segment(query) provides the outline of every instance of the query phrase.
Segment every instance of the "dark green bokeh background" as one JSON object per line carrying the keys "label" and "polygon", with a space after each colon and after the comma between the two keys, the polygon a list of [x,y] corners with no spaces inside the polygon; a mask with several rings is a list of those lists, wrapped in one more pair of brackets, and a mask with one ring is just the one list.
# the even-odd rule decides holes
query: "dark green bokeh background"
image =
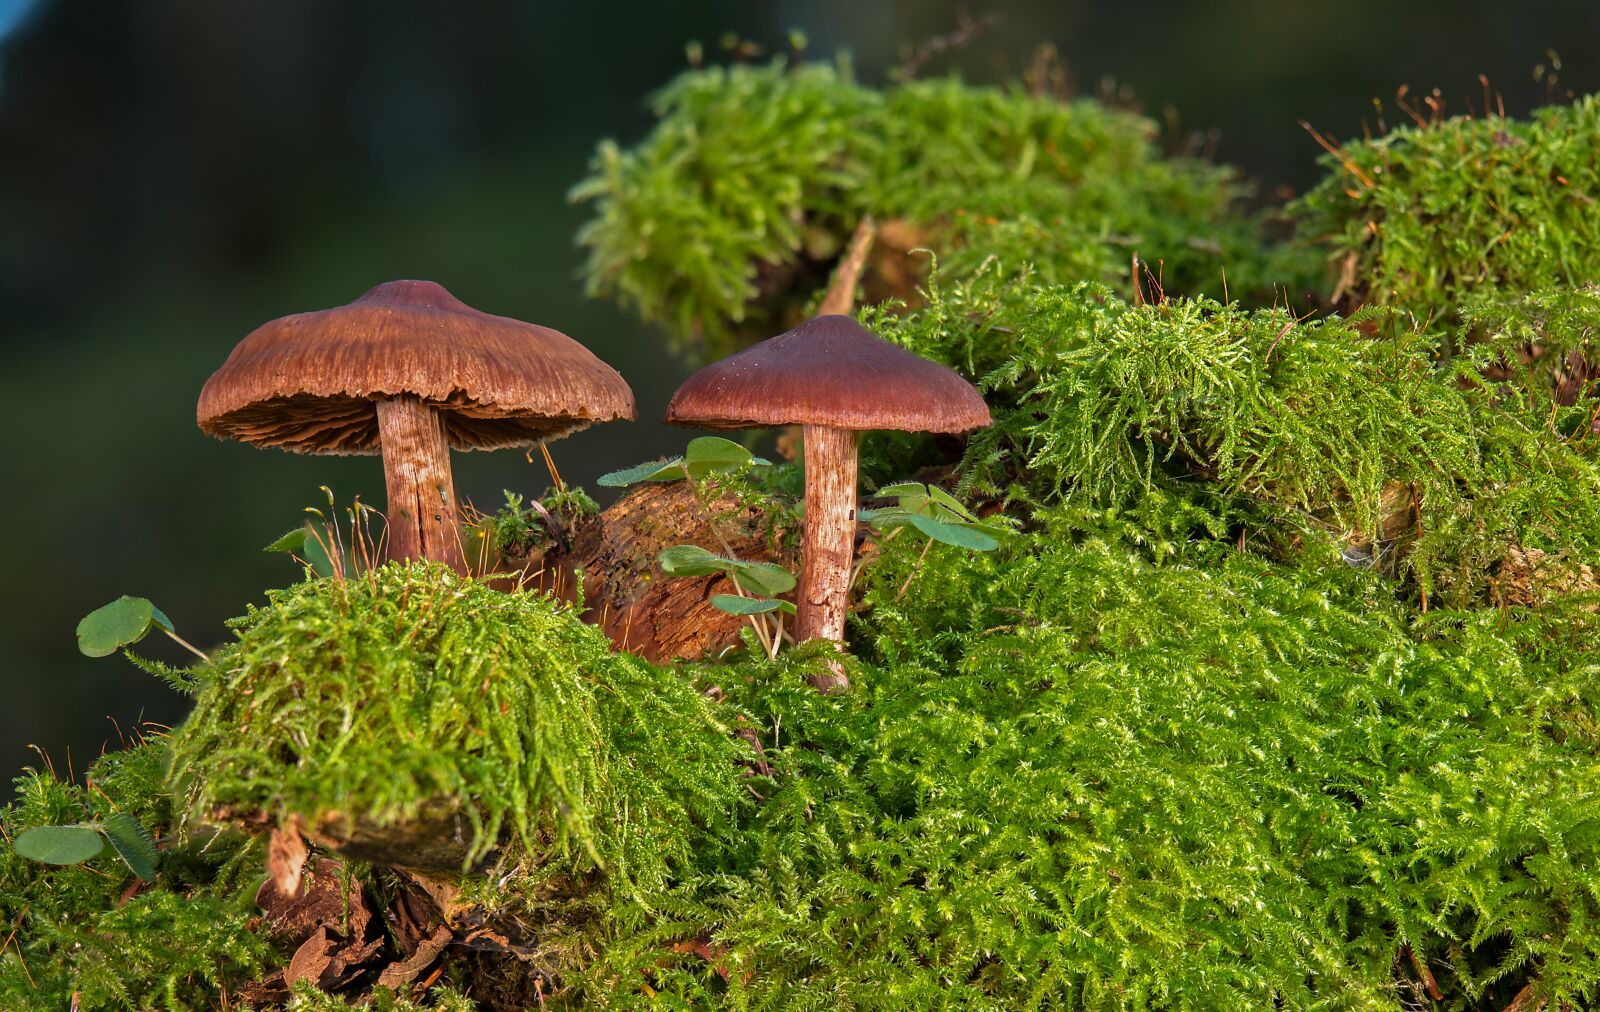
{"label": "dark green bokeh background", "polygon": [[[1452,111],[1480,103],[1479,72],[1487,74],[1513,113],[1597,84],[1600,7],[1590,3],[1328,3],[1234,0],[1195,4],[774,2],[523,4],[217,0],[0,1],[0,29],[28,8],[0,45],[0,339],[3,347],[4,578],[0,590],[0,770],[31,762],[30,743],[78,764],[142,719],[175,722],[184,702],[120,661],[79,656],[72,633],[79,616],[123,592],[152,597],[197,644],[220,642],[223,620],[295,576],[287,561],[259,550],[320,499],[319,484],[381,504],[382,478],[374,459],[302,458],[207,440],[194,426],[194,400],[203,381],[244,333],[273,316],[346,302],[383,279],[434,278],[476,307],[557,327],[584,342],[634,384],[642,421],[595,428],[551,447],[567,479],[580,482],[682,445],[657,419],[688,365],[670,357],[658,335],[582,295],[572,237],[585,212],[564,201],[600,137],[634,142],[650,125],[643,98],[684,66],[683,43],[736,32],[772,46],[799,27],[820,55],[848,47],[864,80],[878,81],[904,48],[955,26],[959,11],[998,13],[999,23],[972,46],[928,66],[990,81],[1017,71],[1040,41],[1055,41],[1086,91],[1114,76],[1159,116],[1178,110],[1179,133],[1216,129],[1218,157],[1242,166],[1268,192],[1314,179],[1316,147],[1295,123],[1302,117],[1340,138],[1358,132],[1374,97],[1438,87]],[[502,487],[538,494],[546,472],[515,453],[458,455],[456,476],[463,496],[492,508]],[[1531,74],[1552,47],[1567,58],[1555,93]],[[151,654],[181,662],[172,644],[148,640]]]}

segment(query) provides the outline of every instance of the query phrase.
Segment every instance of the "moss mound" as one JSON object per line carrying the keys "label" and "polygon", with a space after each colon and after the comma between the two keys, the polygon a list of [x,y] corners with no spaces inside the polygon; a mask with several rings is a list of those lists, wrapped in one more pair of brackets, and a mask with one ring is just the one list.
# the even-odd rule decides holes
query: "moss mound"
{"label": "moss mound", "polygon": [[[518,854],[567,855],[567,870],[604,865],[614,880],[645,888],[666,876],[668,863],[691,857],[683,836],[694,823],[724,829],[743,792],[736,779],[738,753],[707,700],[670,673],[612,649],[603,635],[545,595],[501,592],[432,564],[388,565],[348,580],[316,580],[270,594],[270,603],[233,622],[237,641],[195,672],[199,686],[193,715],[173,734],[174,775],[191,811],[203,818],[264,814],[283,824],[296,817],[311,830],[374,851],[397,828],[430,826],[438,851],[470,865],[505,844]],[[407,834],[394,844],[416,858],[423,844]]]}
{"label": "moss mound", "polygon": [[[1232,291],[1270,293],[1275,282],[1296,286],[1308,279],[1306,263],[1262,243],[1259,219],[1237,208],[1247,190],[1231,170],[1188,158],[1161,158],[1151,120],[1089,100],[1065,101],[1023,90],[973,86],[953,79],[914,81],[882,90],[856,83],[847,67],[778,61],[766,67],[739,66],[687,72],[655,97],[660,124],[632,151],[602,144],[589,179],[574,189],[574,198],[595,203],[595,216],[579,235],[589,250],[590,290],[618,298],[646,319],[664,322],[680,343],[706,342],[715,354],[775,333],[818,292],[851,230],[865,213],[893,223],[883,245],[938,249],[958,271],[997,255],[1016,265],[1026,259],[1046,281],[1101,280],[1131,288],[1130,258],[1137,253],[1171,292],[1221,288],[1224,265]],[[908,295],[920,265],[894,288]]]}
{"label": "moss mound", "polygon": [[601,1007],[646,1006],[638,975],[691,1007],[851,1008],[1386,1009],[1412,1007],[1435,987],[1441,1008],[1504,1008],[1524,986],[1555,1001],[1592,1001],[1600,981],[1595,778],[1600,771],[1595,613],[1573,606],[1547,612],[1437,612],[1420,622],[1369,572],[1278,565],[1216,544],[1187,544],[1159,563],[1108,525],[1047,511],[997,559],[937,547],[920,565],[913,545],[891,545],[853,630],[866,656],[848,702],[808,694],[795,671],[746,663],[751,680],[735,700],[763,730],[774,783],[743,831],[739,863],[700,880],[678,921],[712,946],[664,967],[660,935],[618,940],[591,972],[590,1002]]}
{"label": "moss mound", "polygon": [[1478,300],[1513,300],[1550,287],[1577,287],[1600,278],[1600,217],[1593,200],[1600,187],[1600,98],[1587,96],[1571,104],[1540,109],[1527,121],[1501,116],[1451,118],[1400,127],[1376,139],[1351,143],[1322,159],[1329,175],[1289,209],[1303,236],[1325,247],[1332,263],[1336,294],[1361,301],[1401,305],[1420,319],[1432,321],[1447,336],[1462,320],[1463,307]]}
{"label": "moss mound", "polygon": [[[1553,294],[1477,313],[1482,328],[1495,336],[1441,361],[1432,332],[1393,310],[1304,321],[1281,309],[1248,311],[1199,298],[1133,307],[1102,288],[1018,286],[997,270],[947,286],[931,285],[926,307],[909,313],[875,312],[873,326],[917,353],[940,360],[978,379],[996,415],[995,427],[973,435],[961,477],[971,490],[1036,506],[1058,502],[1132,510],[1149,530],[1227,537],[1272,557],[1336,551],[1348,562],[1402,577],[1418,603],[1464,605],[1537,600],[1536,588],[1506,586],[1506,562],[1531,551],[1546,562],[1552,590],[1563,585],[1557,574],[1591,561],[1600,549],[1600,440],[1587,436],[1596,406],[1561,393],[1569,378],[1556,367],[1591,344],[1600,301],[1592,288]],[[1541,342],[1541,364],[1505,369],[1529,339]]]}

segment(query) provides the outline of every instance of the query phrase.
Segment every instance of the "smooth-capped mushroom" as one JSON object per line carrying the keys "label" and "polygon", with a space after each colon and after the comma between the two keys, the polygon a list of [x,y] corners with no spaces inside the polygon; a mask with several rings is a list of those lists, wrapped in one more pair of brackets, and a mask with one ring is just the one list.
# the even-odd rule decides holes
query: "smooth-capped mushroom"
{"label": "smooth-capped mushroom", "polygon": [[802,568],[797,587],[796,640],[823,638],[843,643],[854,544],[858,433],[868,429],[960,433],[990,425],[990,412],[976,389],[957,373],[878,338],[848,315],[824,315],[698,371],[679,388],[667,408],[667,422],[716,429],[797,424],[804,426],[805,514],[802,537]]}
{"label": "smooth-capped mushroom", "polygon": [[200,429],[214,436],[310,454],[382,454],[388,495],[388,555],[395,559],[428,558],[464,571],[449,451],[527,446],[574,432],[596,422],[635,417],[633,394],[620,375],[581,345],[556,330],[476,311],[431,281],[393,281],[375,287],[347,306],[277,318],[247,335],[203,387],[196,412]]}

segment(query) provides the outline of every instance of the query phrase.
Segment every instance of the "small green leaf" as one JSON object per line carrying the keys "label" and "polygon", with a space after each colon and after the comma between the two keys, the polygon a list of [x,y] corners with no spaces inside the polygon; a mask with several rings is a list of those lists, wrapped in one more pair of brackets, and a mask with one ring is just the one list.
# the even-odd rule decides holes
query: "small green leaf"
{"label": "small green leaf", "polygon": [[312,568],[317,575],[324,578],[331,577],[334,572],[334,566],[323,541],[312,533],[308,533],[307,539],[302,551],[301,556]]}
{"label": "small green leaf", "polygon": [[88,860],[101,852],[105,844],[99,831],[89,825],[71,825],[35,827],[18,834],[13,843],[14,850],[24,858],[54,865],[72,865]]}
{"label": "small green leaf", "polygon": [[622,488],[644,481],[668,481],[683,478],[682,457],[663,461],[652,461],[602,475],[595,481],[602,487]]}
{"label": "small green leaf", "polygon": [[896,505],[877,510],[863,511],[858,511],[858,517],[881,531],[903,526],[909,524],[911,514]]}
{"label": "small green leaf", "polygon": [[[89,657],[106,656],[125,646],[138,642],[150,631],[157,610],[149,599],[124,596],[94,611],[80,621],[76,631],[80,651]],[[163,626],[170,627],[163,614]]]}
{"label": "small green leaf", "polygon": [[725,438],[713,436],[703,436],[690,440],[684,459],[690,464],[708,464],[738,465],[748,462],[752,456],[751,452],[741,444]]}
{"label": "small green leaf", "polygon": [[688,445],[684,460],[691,476],[698,479],[717,471],[735,469],[740,467],[770,465],[769,461],[753,455],[746,447],[725,438],[709,436],[695,438]]}
{"label": "small green leaf", "polygon": [[991,551],[998,547],[998,542],[988,535],[964,526],[948,523],[918,514],[913,514],[910,518],[910,524],[935,541],[971,550],[982,551]]}
{"label": "small green leaf", "polygon": [[672,576],[687,577],[700,576],[727,571],[737,564],[732,560],[725,559],[697,546],[689,545],[679,545],[667,548],[659,554],[658,561],[663,571]]}
{"label": "small green leaf", "polygon": [[961,520],[970,523],[977,522],[977,517],[972,513],[960,502],[938,487],[930,484],[928,490],[929,495],[933,502],[944,507]]}
{"label": "small green leaf", "polygon": [[301,551],[308,537],[309,529],[303,525],[286,533],[263,549],[264,552],[293,554]]}
{"label": "small green leaf", "polygon": [[138,821],[126,813],[116,813],[104,820],[101,827],[114,849],[136,876],[146,881],[154,881],[159,854],[154,840]]}
{"label": "small green leaf", "polygon": [[765,596],[775,596],[792,590],[796,584],[795,576],[784,568],[774,563],[741,561],[734,564],[730,570],[744,589]]}
{"label": "small green leaf", "polygon": [[162,611],[152,604],[151,610],[152,614],[152,622],[157,626],[169,633],[175,633],[175,627],[168,616]]}
{"label": "small green leaf", "polygon": [[879,488],[874,496],[882,498],[895,498],[908,495],[927,495],[927,487],[920,483],[912,482],[901,482]]}
{"label": "small green leaf", "polygon": [[897,507],[908,514],[917,514],[927,516],[932,516],[934,511],[930,504],[931,499],[925,486],[911,485],[911,491],[900,492],[897,496]]}
{"label": "small green leaf", "polygon": [[328,577],[333,574],[334,568],[321,538],[316,535],[310,523],[287,533],[266,547],[262,551],[296,555],[313,569],[318,576]]}
{"label": "small green leaf", "polygon": [[748,616],[768,613],[781,610],[792,614],[795,607],[787,602],[765,599],[743,597],[726,594],[712,596],[710,603],[719,610],[735,615]]}

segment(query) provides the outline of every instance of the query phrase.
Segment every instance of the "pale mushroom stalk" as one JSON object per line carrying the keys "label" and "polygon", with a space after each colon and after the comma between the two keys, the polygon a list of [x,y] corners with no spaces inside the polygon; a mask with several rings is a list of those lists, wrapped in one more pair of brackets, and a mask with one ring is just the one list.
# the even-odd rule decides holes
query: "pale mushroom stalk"
{"label": "pale mushroom stalk", "polygon": [[462,573],[465,569],[457,521],[458,517],[445,424],[441,414],[416,396],[404,395],[376,402],[380,445],[386,479],[388,556],[395,560],[428,559],[443,562]]}
{"label": "pale mushroom stalk", "polygon": [[[668,422],[717,429],[735,429],[761,425],[802,425],[805,444],[805,520],[802,533],[802,568],[796,587],[796,640],[824,639],[844,644],[856,524],[857,440],[861,431],[884,430],[962,433],[990,424],[990,414],[977,390],[952,370],[883,341],[847,315],[825,315],[698,371],[679,388],[666,409]],[[841,665],[835,662],[811,677],[811,684],[822,691],[843,691],[849,684]]]}
{"label": "pale mushroom stalk", "polygon": [[[802,426],[805,461],[807,518],[802,530],[803,562],[796,592],[796,635],[798,642],[819,637],[843,643],[854,548],[858,433],[823,425]],[[876,235],[876,224],[870,214],[859,221],[816,315],[849,315]]]}
{"label": "pale mushroom stalk", "polygon": [[796,640],[801,642],[819,638],[843,643],[855,539],[858,433],[852,430],[821,425],[803,426],[805,465],[805,516],[802,533],[802,566],[796,590]]}

